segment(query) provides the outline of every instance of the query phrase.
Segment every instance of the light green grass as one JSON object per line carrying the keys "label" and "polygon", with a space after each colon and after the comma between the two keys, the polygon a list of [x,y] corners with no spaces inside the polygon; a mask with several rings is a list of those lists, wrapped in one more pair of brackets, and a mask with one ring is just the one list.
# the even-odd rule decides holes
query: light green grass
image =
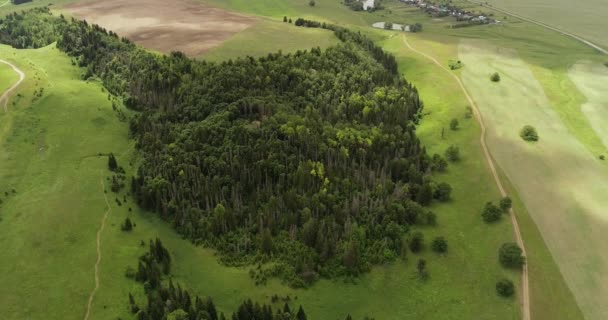
{"label": "light green grass", "polygon": [[[581,108],[587,119],[596,133],[602,140],[605,149],[608,149],[608,69],[605,65],[591,63],[587,61],[582,61],[572,67],[569,71],[568,75],[578,88],[584,95],[586,99],[586,103]],[[604,154],[606,150],[602,150],[601,154]]]}
{"label": "light green grass", "polygon": [[[608,169],[574,136],[570,132],[553,109],[541,86],[525,63],[511,50],[481,44],[477,42],[467,42],[460,47],[460,57],[468,67],[462,73],[463,80],[477,102],[488,125],[488,138],[491,151],[508,178],[512,181],[541,232],[549,248],[584,314],[591,319],[602,319],[608,317],[608,310],[601,301],[608,293],[608,258],[603,254],[608,249],[602,239],[608,230],[608,216],[605,211],[608,201],[605,192],[608,188]],[[540,141],[532,144],[524,142],[517,134],[526,123],[535,126],[540,136]],[[496,71],[501,74],[501,83],[489,82],[489,75]]]}
{"label": "light green grass", "polygon": [[[0,63],[0,95],[1,95],[16,82],[19,78],[18,76],[9,65],[2,63]],[[0,107],[2,107],[1,103]]]}
{"label": "light green grass", "polygon": [[608,15],[608,6],[604,0],[579,0],[575,1],[565,0],[487,0],[486,2],[499,8],[505,9],[529,18],[534,19],[573,33],[598,44],[605,48],[608,47],[608,22],[606,18]]}
{"label": "light green grass", "polygon": [[213,61],[222,61],[239,57],[250,56],[255,57],[266,56],[268,53],[281,51],[284,53],[294,52],[298,50],[307,50],[313,47],[318,47],[325,48],[337,43],[338,40],[331,31],[320,29],[295,27],[293,24],[285,23],[280,20],[261,19],[254,26],[242,32],[238,33],[226,41],[220,46],[212,49],[202,56],[203,59]]}

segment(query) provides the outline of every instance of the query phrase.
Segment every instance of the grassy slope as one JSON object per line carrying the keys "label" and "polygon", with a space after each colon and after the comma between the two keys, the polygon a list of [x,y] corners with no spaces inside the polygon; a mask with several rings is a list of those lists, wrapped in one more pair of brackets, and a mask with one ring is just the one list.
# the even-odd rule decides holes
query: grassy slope
{"label": "grassy slope", "polygon": [[0,96],[7,89],[13,85],[18,79],[18,75],[14,72],[12,68],[6,64],[0,63]]}
{"label": "grassy slope", "polygon": [[561,0],[489,0],[484,1],[499,8],[505,9],[529,18],[534,19],[571,32],[598,44],[604,48],[608,47],[608,22],[605,20],[608,15],[608,7],[605,1],[601,0],[581,0],[575,1]]}
{"label": "grassy slope", "polygon": [[330,46],[338,42],[337,38],[331,32],[319,29],[301,28],[296,27],[291,24],[280,22],[278,20],[260,19],[256,25],[246,30],[235,35],[229,39],[220,46],[212,49],[201,57],[206,60],[217,61],[232,59],[248,55],[255,57],[264,56],[271,52],[277,52],[280,50],[285,53],[309,49],[317,46],[323,48]]}
{"label": "grassy slope", "polygon": [[[541,86],[525,63],[513,53],[500,48],[474,42],[461,45],[460,56],[468,67],[463,73],[463,78],[480,107],[490,129],[488,134],[491,151],[509,178],[514,183],[547,242],[581,308],[589,319],[604,319],[608,314],[608,310],[600,302],[608,293],[608,259],[601,254],[607,250],[602,237],[608,231],[607,216],[604,209],[608,204],[605,192],[608,188],[608,169],[571,134],[552,107]],[[519,139],[518,132],[525,123],[535,125],[542,139],[536,144],[528,144]],[[487,77],[495,70],[503,75],[500,84],[491,83]]]}

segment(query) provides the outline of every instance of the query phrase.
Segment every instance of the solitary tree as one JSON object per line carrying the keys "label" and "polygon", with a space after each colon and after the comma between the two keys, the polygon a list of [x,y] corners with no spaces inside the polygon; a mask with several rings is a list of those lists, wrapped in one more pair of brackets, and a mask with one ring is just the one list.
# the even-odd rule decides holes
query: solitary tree
{"label": "solitary tree", "polygon": [[121,227],[122,230],[128,232],[132,230],[133,229],[133,225],[129,217],[127,217],[124,222],[122,226]]}
{"label": "solitary tree", "polygon": [[512,268],[521,268],[525,262],[525,258],[522,254],[522,249],[515,243],[504,243],[499,250],[499,260],[501,264],[505,267]]}
{"label": "solitary tree", "polygon": [[434,196],[436,199],[442,202],[446,202],[450,200],[451,196],[452,187],[449,184],[445,183],[441,183],[437,185]]}
{"label": "solitary tree", "polygon": [[496,72],[492,74],[490,78],[492,80],[490,81],[496,82],[500,82],[501,78],[499,74]]}
{"label": "solitary tree", "polygon": [[424,237],[422,233],[417,231],[413,233],[409,243],[410,250],[415,253],[417,253],[421,251],[423,247],[424,243]]}
{"label": "solitary tree", "polygon": [[446,159],[452,162],[456,162],[456,161],[460,160],[460,155],[458,146],[452,145],[446,149],[445,155]]}
{"label": "solitary tree", "polygon": [[509,297],[513,295],[514,293],[514,286],[513,282],[507,279],[502,279],[496,283],[496,290],[498,294],[504,297]]}
{"label": "solitary tree", "polygon": [[501,210],[503,210],[503,212],[508,212],[509,208],[510,210],[512,206],[512,201],[510,197],[506,196],[505,195],[500,201],[499,205]]}
{"label": "solitary tree", "polygon": [[316,5],[315,0],[310,0],[309,2],[309,6],[314,7]]}
{"label": "solitary tree", "polygon": [[459,123],[457,119],[455,118],[453,118],[450,123],[450,129],[453,130],[457,130],[459,126]]}
{"label": "solitary tree", "polygon": [[447,252],[448,248],[448,244],[446,239],[445,238],[440,236],[441,237],[436,237],[433,241],[431,246],[433,250],[434,251],[438,253],[443,253]]}
{"label": "solitary tree", "polygon": [[283,21],[283,22],[287,22],[288,20],[286,16],[284,16]]}
{"label": "solitary tree", "polygon": [[503,211],[501,209],[491,202],[487,202],[482,212],[482,217],[483,219],[486,223],[490,223],[498,221],[501,217],[501,215]]}
{"label": "solitary tree", "polygon": [[529,125],[525,125],[520,132],[520,135],[523,140],[528,141],[538,141],[539,137],[537,132],[535,128]]}
{"label": "solitary tree", "polygon": [[307,320],[307,317],[301,305],[300,306],[297,313],[297,320]]}

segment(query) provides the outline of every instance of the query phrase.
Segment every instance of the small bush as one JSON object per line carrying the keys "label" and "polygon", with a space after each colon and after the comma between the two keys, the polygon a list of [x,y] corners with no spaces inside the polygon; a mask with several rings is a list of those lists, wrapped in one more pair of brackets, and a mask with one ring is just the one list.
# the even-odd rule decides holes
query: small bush
{"label": "small bush", "polygon": [[451,120],[450,125],[450,129],[453,130],[457,130],[459,126],[459,124],[458,120],[454,118],[454,119]]}
{"label": "small bush", "polygon": [[487,223],[492,223],[497,221],[501,218],[502,212],[502,210],[491,202],[487,202],[482,212],[482,216],[484,221]]}
{"label": "small bush", "polygon": [[316,4],[315,0],[310,0],[309,3],[309,5],[310,7],[314,7]]}
{"label": "small bush", "polygon": [[600,155],[599,158],[601,160],[605,160],[605,156],[604,155]]}
{"label": "small bush", "polygon": [[511,297],[514,293],[514,286],[513,282],[507,279],[502,279],[496,283],[496,290],[499,295],[505,297]]}
{"label": "small bush", "polygon": [[525,263],[525,258],[522,254],[522,249],[515,243],[504,243],[499,250],[499,260],[501,264],[505,267],[512,268],[521,268]]}
{"label": "small bush", "polygon": [[434,198],[442,202],[446,202],[450,200],[451,198],[452,187],[449,184],[445,183],[441,183],[437,185],[437,186],[434,193]]}
{"label": "small bush", "polygon": [[500,82],[501,78],[499,74],[497,73],[493,73],[495,74],[492,74],[490,78],[492,82]]}
{"label": "small bush", "polygon": [[384,25],[384,29],[391,30],[392,30],[393,26],[393,23],[389,22],[385,22]]}
{"label": "small bush", "polygon": [[133,227],[133,225],[130,219],[127,217],[121,227],[121,230],[127,232],[128,232],[132,231]]}
{"label": "small bush", "polygon": [[502,211],[506,213],[512,206],[512,201],[510,197],[507,196],[503,198],[500,201],[499,205]]}
{"label": "small bush", "polygon": [[448,160],[452,162],[455,162],[460,160],[460,156],[459,149],[457,146],[452,145],[446,149],[445,156],[447,159]]}
{"label": "small bush", "polygon": [[529,125],[525,125],[520,132],[520,135],[523,140],[528,141],[538,141],[539,137],[537,132],[535,128]]}
{"label": "small bush", "polygon": [[447,252],[448,249],[448,245],[447,240],[443,237],[438,237],[434,239],[431,246],[433,251],[439,253],[443,253]]}
{"label": "small bush", "polygon": [[409,242],[409,246],[410,250],[414,253],[417,253],[421,251],[423,247],[424,237],[422,233],[420,232],[414,232]]}

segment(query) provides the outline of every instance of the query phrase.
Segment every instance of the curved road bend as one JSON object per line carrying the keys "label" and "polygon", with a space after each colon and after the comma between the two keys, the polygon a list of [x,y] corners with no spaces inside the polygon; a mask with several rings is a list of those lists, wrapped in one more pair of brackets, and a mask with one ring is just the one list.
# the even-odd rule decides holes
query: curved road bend
{"label": "curved road bend", "polygon": [[[478,108],[476,104],[466,89],[459,77],[451,72],[448,68],[444,66],[433,57],[412,47],[407,40],[405,34],[402,39],[409,49],[416,53],[425,57],[430,60],[439,67],[450,74],[459,85],[473,109],[475,117],[481,128],[480,142],[484,153],[484,156],[493,176],[497,186],[500,192],[503,197],[508,196],[498,174],[493,160],[487,147],[485,138],[486,136],[486,128]],[[522,320],[530,320],[530,307],[529,292],[528,269],[527,261],[522,268],[522,299],[521,303],[522,311]],[[513,209],[510,209],[510,215],[517,244],[522,248],[524,256],[527,256],[517,220]]]}
{"label": "curved road bend", "polygon": [[4,100],[4,111],[7,112],[8,110],[8,98],[11,93],[20,85],[25,78],[25,74],[13,64],[4,60],[0,59],[0,63],[2,63],[10,66],[19,76],[19,80],[12,86],[3,93],[0,97],[0,105]]}

